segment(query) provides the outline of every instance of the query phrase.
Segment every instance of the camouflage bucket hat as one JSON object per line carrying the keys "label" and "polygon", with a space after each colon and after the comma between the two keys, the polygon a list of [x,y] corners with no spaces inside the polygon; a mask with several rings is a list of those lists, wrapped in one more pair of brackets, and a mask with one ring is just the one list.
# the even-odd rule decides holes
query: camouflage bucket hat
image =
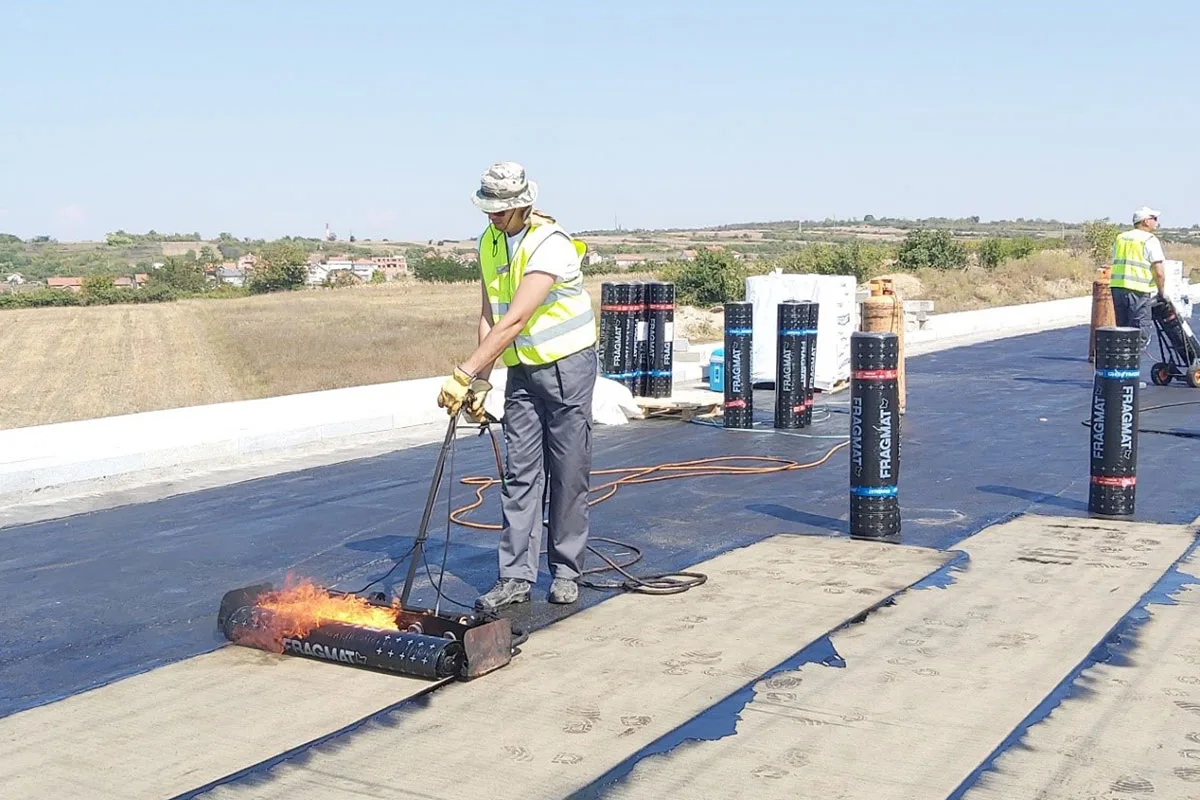
{"label": "camouflage bucket hat", "polygon": [[517,162],[496,162],[481,177],[480,187],[471,198],[476,206],[486,213],[495,213],[511,209],[534,205],[538,195],[538,187],[536,183],[527,179],[524,167]]}

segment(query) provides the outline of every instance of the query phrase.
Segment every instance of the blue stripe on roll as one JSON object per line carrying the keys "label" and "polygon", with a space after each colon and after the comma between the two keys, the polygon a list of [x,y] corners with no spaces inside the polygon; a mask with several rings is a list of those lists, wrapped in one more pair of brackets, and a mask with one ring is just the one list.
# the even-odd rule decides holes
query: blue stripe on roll
{"label": "blue stripe on roll", "polygon": [[807,334],[807,331],[803,329],[790,329],[779,331],[779,334],[785,336],[802,336]]}
{"label": "blue stripe on roll", "polygon": [[1112,379],[1131,379],[1139,377],[1140,373],[1140,369],[1124,370],[1119,370],[1115,369],[1105,370],[1097,369],[1095,373],[1097,377]]}
{"label": "blue stripe on roll", "polygon": [[898,487],[894,485],[892,486],[868,487],[863,486],[859,487],[851,487],[851,493],[857,496],[864,497],[890,497],[897,496],[898,492]]}
{"label": "blue stripe on roll", "polygon": [[753,329],[751,328],[729,328],[726,332],[733,335],[744,335],[751,334]]}

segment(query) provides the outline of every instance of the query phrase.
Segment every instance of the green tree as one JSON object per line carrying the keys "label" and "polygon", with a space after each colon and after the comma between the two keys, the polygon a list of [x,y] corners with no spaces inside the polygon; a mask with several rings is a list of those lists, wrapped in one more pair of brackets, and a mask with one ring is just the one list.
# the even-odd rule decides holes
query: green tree
{"label": "green tree", "polygon": [[948,230],[940,229],[916,229],[909,232],[898,250],[897,264],[901,269],[911,271],[924,268],[931,268],[945,270],[965,267],[968,259],[967,249],[959,242],[955,241]]}
{"label": "green tree", "polygon": [[1004,240],[998,238],[990,237],[981,241],[978,250],[978,257],[980,266],[987,270],[993,270],[1002,264],[1008,256],[1008,249]]}
{"label": "green tree", "polygon": [[673,264],[663,270],[664,277],[675,283],[679,303],[691,305],[711,305],[744,299],[746,270],[728,251],[711,251],[706,249],[700,251],[694,260]]}
{"label": "green tree", "polygon": [[1089,257],[1098,268],[1110,264],[1114,242],[1120,231],[1119,226],[1104,219],[1088,221],[1083,224],[1083,232],[1087,247],[1087,252]]}
{"label": "green tree", "polygon": [[222,258],[229,260],[236,260],[246,253],[245,248],[233,242],[222,241],[218,245],[218,251]]}
{"label": "green tree", "polygon": [[178,257],[168,257],[163,261],[163,266],[150,272],[150,282],[152,286],[164,286],[184,293],[201,293],[207,288],[207,281],[203,267],[199,262]]}
{"label": "green tree", "polygon": [[414,267],[412,261],[407,262],[413,267],[414,276],[419,280],[437,282],[458,282],[475,280],[479,275],[478,269],[472,264],[464,263],[454,259],[436,255],[429,255],[419,260]]}
{"label": "green tree", "polygon": [[110,292],[115,288],[114,283],[115,277],[110,274],[99,273],[85,276],[82,281],[82,294],[86,297],[102,297]]}
{"label": "green tree", "polygon": [[1009,257],[1016,259],[1026,258],[1034,253],[1038,248],[1037,244],[1028,236],[1021,236],[1011,241],[1008,245],[1008,251]]}
{"label": "green tree", "polygon": [[257,263],[248,277],[247,284],[251,291],[257,293],[290,290],[303,286],[308,276],[307,261],[307,253],[303,247],[293,243],[275,242],[264,246],[260,252],[256,254]]}

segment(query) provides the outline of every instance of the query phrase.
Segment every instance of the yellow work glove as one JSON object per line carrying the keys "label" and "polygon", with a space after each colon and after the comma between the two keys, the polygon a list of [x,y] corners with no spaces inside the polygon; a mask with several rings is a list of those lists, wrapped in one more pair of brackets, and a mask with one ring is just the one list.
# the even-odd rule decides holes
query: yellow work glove
{"label": "yellow work glove", "polygon": [[438,406],[444,408],[451,417],[455,416],[460,410],[467,397],[473,378],[460,368],[456,367],[453,373],[445,379],[441,387],[438,398]]}
{"label": "yellow work glove", "polygon": [[486,397],[492,386],[486,379],[475,379],[469,386],[465,402],[465,411],[468,418],[475,423],[483,423],[485,419],[485,413],[484,404]]}

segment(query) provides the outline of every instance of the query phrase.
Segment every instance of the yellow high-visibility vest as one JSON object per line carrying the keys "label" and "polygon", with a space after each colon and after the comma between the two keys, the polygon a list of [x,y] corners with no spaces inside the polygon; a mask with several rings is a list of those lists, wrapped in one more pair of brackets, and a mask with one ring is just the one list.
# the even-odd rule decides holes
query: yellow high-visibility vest
{"label": "yellow high-visibility vest", "polygon": [[1119,234],[1114,243],[1110,286],[1114,288],[1124,288],[1136,292],[1149,293],[1156,290],[1152,266],[1146,254],[1146,244],[1153,235],[1138,228]]}
{"label": "yellow high-visibility vest", "polygon": [[[537,365],[551,363],[595,345],[597,336],[594,311],[581,274],[568,281],[556,281],[544,302],[534,313],[512,344],[502,354],[503,363],[510,368],[518,364]],[[534,214],[530,219],[530,226],[509,263],[507,240],[504,232],[489,224],[480,241],[479,261],[483,280],[491,307],[493,323],[498,322],[507,312],[522,279],[530,257],[543,242],[553,235],[566,235],[572,242],[580,262],[587,251],[586,244],[569,236],[554,220]]]}

